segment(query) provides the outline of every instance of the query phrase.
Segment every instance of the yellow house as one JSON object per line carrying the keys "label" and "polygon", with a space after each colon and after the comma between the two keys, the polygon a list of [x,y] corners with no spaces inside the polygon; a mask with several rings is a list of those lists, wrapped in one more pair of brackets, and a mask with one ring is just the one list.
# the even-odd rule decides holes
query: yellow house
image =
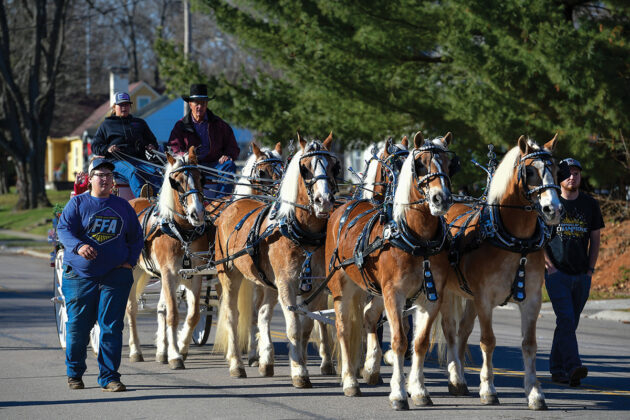
{"label": "yellow house", "polygon": [[[100,106],[67,136],[55,137],[48,137],[45,162],[45,174],[47,186],[51,189],[63,185],[59,183],[74,182],[76,173],[81,171],[88,165],[85,161],[88,151],[84,141],[87,134],[93,135],[105,118],[110,115],[111,109],[110,101],[107,101]],[[139,81],[128,86],[128,92],[133,102],[131,112],[133,114],[161,96],[153,88],[143,81]]]}

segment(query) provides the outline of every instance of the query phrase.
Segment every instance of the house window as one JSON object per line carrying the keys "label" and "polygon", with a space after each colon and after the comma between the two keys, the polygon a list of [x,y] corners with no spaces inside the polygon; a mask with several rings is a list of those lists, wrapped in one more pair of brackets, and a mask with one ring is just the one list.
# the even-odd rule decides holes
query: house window
{"label": "house window", "polygon": [[142,108],[150,103],[151,99],[149,96],[138,96],[137,99],[137,110],[142,109]]}

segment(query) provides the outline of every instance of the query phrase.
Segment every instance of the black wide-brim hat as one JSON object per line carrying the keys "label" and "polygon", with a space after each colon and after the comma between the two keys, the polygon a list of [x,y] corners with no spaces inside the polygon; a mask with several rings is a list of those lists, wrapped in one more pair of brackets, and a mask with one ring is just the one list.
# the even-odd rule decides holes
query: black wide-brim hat
{"label": "black wide-brim hat", "polygon": [[206,84],[192,84],[190,87],[190,95],[182,95],[182,99],[187,102],[192,100],[207,101],[214,99],[214,97],[208,97],[208,88]]}

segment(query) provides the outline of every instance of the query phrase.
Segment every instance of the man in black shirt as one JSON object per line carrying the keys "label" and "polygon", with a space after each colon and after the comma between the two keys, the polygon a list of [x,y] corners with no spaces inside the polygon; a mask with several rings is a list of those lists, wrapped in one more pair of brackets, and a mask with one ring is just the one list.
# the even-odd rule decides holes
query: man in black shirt
{"label": "man in black shirt", "polygon": [[591,280],[599,253],[600,241],[600,229],[605,227],[598,202],[586,193],[579,191],[582,167],[577,160],[569,158],[560,162],[560,166],[558,176],[561,188],[561,202],[565,210],[560,223],[545,251],[546,272],[545,283],[556,317],[556,323],[550,357],[550,372],[554,382],[567,383],[571,386],[579,386],[581,380],[587,376],[588,370],[581,362],[578,350],[576,331],[581,314],[589,295]]}

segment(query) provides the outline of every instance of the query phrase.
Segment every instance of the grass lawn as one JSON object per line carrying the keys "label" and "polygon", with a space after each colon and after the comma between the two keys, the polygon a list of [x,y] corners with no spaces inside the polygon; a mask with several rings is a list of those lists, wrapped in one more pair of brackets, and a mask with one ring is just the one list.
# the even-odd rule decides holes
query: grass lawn
{"label": "grass lawn", "polygon": [[[19,211],[14,210],[18,197],[13,187],[11,193],[0,195],[0,229],[8,229],[46,236],[48,231],[51,227],[52,211],[53,207],[48,207],[29,210]],[[63,191],[49,190],[47,192],[49,200],[53,205],[57,203],[64,205],[69,201],[71,191],[67,190]]]}

